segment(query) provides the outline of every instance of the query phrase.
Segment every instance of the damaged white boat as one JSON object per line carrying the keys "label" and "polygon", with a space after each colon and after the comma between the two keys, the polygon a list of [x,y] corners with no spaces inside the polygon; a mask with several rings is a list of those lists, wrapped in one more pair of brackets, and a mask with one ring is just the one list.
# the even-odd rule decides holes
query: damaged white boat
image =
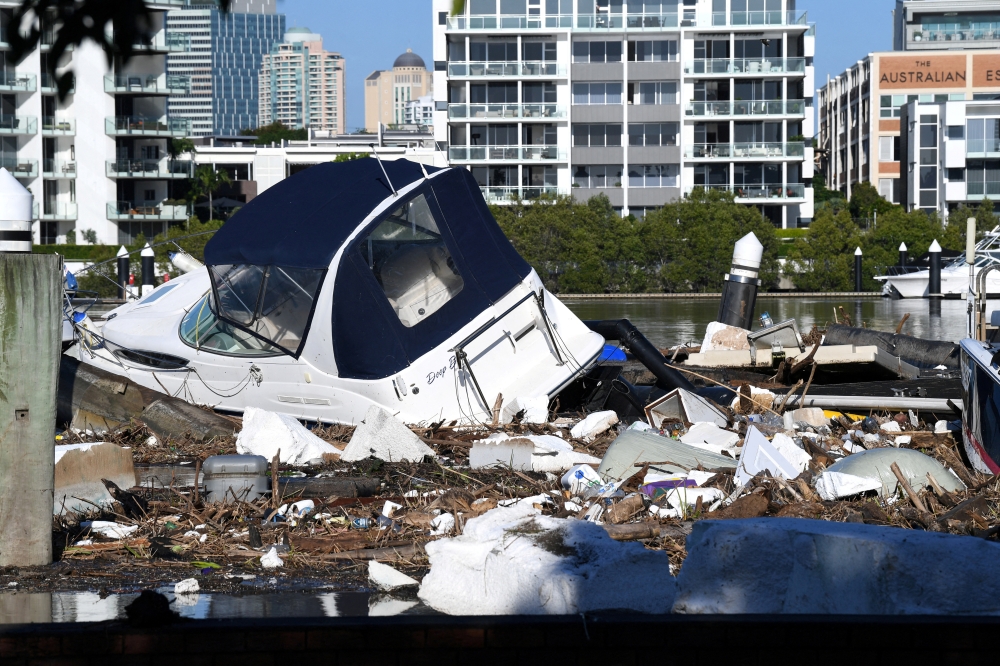
{"label": "damaged white boat", "polygon": [[372,158],[318,165],[270,188],[226,223],[205,248],[206,267],[165,283],[146,297],[110,312],[99,334],[83,336],[73,352],[83,361],[126,376],[137,383],[197,403],[239,413],[252,406],[320,422],[358,423],[371,405],[380,405],[409,423],[456,419],[462,422],[489,421],[499,394],[505,404],[521,396],[553,396],[597,361],[605,339],[592,331],[544,288],[540,278],[512,247],[493,218],[468,170],[432,170],[404,160],[382,163]]}

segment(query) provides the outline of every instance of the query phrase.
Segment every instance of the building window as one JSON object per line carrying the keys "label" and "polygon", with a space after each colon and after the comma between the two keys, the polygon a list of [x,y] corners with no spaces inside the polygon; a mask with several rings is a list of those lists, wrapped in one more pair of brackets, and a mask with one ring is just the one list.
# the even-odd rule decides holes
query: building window
{"label": "building window", "polygon": [[674,40],[652,40],[650,41],[630,41],[628,45],[628,59],[632,62],[655,62],[678,61],[678,43]]}
{"label": "building window", "polygon": [[629,146],[676,146],[679,128],[679,123],[630,123],[628,127],[629,141]]}
{"label": "building window", "polygon": [[622,44],[618,41],[611,42],[599,41],[578,41],[573,43],[573,52],[572,61],[575,63],[592,63],[621,62],[622,56]]}
{"label": "building window", "polygon": [[573,187],[595,189],[622,187],[622,178],[623,168],[619,165],[580,165],[575,168],[573,175]]}
{"label": "building window", "polygon": [[573,124],[573,147],[616,147],[621,146],[622,124]]}
{"label": "building window", "polygon": [[678,187],[679,165],[673,164],[665,165],[629,165],[628,180],[630,188],[673,187]]}
{"label": "building window", "polygon": [[1000,151],[1000,118],[976,118],[967,120],[967,153],[984,153]]}
{"label": "building window", "polygon": [[967,187],[967,194],[969,198],[976,197],[995,196],[1000,195],[1000,160],[987,160],[983,161],[969,161],[966,171]]}
{"label": "building window", "polygon": [[894,186],[894,181],[897,179],[884,178],[879,180],[879,193],[883,198],[892,203],[896,203],[893,198]]}
{"label": "building window", "polygon": [[622,104],[622,83],[585,82],[587,83],[573,83],[573,105],[595,105]]}
{"label": "building window", "polygon": [[640,82],[628,84],[628,99],[635,105],[678,104],[677,81],[665,81],[663,82]]}
{"label": "building window", "polygon": [[965,169],[961,168],[950,168],[946,170],[946,178],[951,182],[964,182],[965,178]]}

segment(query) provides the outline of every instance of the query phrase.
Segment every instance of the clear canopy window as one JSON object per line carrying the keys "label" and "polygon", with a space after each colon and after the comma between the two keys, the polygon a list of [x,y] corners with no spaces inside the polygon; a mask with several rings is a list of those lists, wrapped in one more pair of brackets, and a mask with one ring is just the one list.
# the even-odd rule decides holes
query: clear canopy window
{"label": "clear canopy window", "polygon": [[360,251],[404,326],[411,327],[424,320],[461,292],[464,284],[424,196],[420,195],[397,208],[362,241]]}
{"label": "clear canopy window", "polygon": [[222,354],[240,356],[264,356],[282,354],[281,350],[218,318],[211,307],[211,294],[208,294],[197,303],[182,320],[180,328],[181,339],[187,344],[197,349]]}
{"label": "clear canopy window", "polygon": [[323,270],[242,264],[210,266],[210,272],[216,296],[217,315],[293,355],[298,354],[305,337],[316,298],[322,282]]}

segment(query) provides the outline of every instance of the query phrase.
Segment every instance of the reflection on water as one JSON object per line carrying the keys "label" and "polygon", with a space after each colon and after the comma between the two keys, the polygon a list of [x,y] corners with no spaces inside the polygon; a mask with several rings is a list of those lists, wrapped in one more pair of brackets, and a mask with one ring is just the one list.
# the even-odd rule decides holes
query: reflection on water
{"label": "reflection on water", "polygon": [[[922,338],[955,342],[966,336],[967,322],[967,302],[963,300],[945,300],[940,302],[940,314],[931,312],[931,301],[922,299],[893,300],[884,298],[874,298],[854,300],[831,298],[804,299],[800,298],[761,298],[756,302],[755,321],[766,310],[776,323],[792,318],[796,319],[802,333],[808,332],[814,324],[822,328],[833,322],[834,308],[841,306],[854,323],[863,320],[870,328],[893,332],[902,317],[908,312],[911,316],[902,331],[907,334]],[[581,319],[630,319],[655,345],[664,346],[693,341],[700,344],[707,324],[717,318],[719,305],[716,299],[577,299],[567,296],[560,299]],[[1000,301],[989,301],[988,310],[1000,306]]]}
{"label": "reflection on water", "polygon": [[[285,592],[247,595],[243,596],[209,593],[174,596],[168,587],[160,590],[171,602],[171,608],[183,617],[195,619],[344,617],[387,616],[409,612],[426,612],[426,608],[414,601],[373,596],[364,592],[329,592],[319,593]],[[49,592],[43,593],[0,593],[0,624],[99,622],[126,618],[125,607],[138,597],[138,593],[109,595],[103,598],[96,592]]]}

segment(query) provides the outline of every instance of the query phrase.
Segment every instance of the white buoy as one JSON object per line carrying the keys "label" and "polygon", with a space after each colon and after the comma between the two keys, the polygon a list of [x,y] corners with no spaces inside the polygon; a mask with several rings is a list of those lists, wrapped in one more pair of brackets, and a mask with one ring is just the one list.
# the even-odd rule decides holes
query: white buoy
{"label": "white buoy", "polygon": [[32,241],[33,195],[5,168],[0,168],[0,252],[7,253],[30,253],[32,249]]}

